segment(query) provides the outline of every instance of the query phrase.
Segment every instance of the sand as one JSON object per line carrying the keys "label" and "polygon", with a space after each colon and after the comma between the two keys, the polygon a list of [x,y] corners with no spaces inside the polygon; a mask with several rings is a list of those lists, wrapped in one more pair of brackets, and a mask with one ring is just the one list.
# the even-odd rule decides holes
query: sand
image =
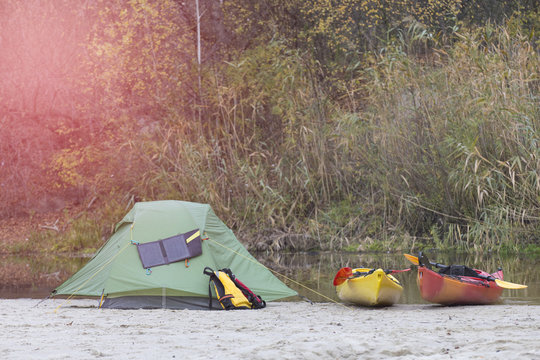
{"label": "sand", "polygon": [[61,299],[50,300],[40,303],[35,299],[0,299],[0,359],[286,359],[425,359],[540,359],[540,306],[512,305],[445,307],[430,305],[399,305],[382,309],[350,308],[331,303],[273,302],[261,310],[227,311],[171,310],[124,310],[96,309],[96,300],[73,300],[68,303]]}

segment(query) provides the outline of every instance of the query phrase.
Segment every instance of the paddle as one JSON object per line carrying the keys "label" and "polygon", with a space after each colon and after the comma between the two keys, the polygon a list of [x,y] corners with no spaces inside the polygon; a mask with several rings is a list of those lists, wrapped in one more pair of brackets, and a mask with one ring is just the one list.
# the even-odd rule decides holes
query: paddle
{"label": "paddle", "polygon": [[[527,288],[527,285],[517,284],[501,280],[496,278],[492,276],[486,276],[478,274],[478,277],[489,281],[493,281],[500,287],[508,289],[520,289]],[[403,254],[409,261],[415,265],[420,265],[418,257],[408,254]],[[445,268],[449,266],[431,262],[428,263],[439,268]]]}
{"label": "paddle", "polygon": [[[409,254],[404,254],[404,255],[409,261],[415,265],[420,265],[421,260],[417,257]],[[432,265],[438,268],[444,269],[449,267],[447,266],[449,265],[444,265],[439,263],[433,262],[432,262],[428,260],[428,264],[423,264],[422,262],[422,266],[428,267],[428,268]],[[426,260],[428,259],[423,259]]]}
{"label": "paddle", "polygon": [[[353,269],[349,267],[344,267],[339,270],[336,275],[333,281],[333,286],[337,286],[343,283],[347,280],[357,277],[373,273],[377,269],[372,269],[366,272],[357,272],[353,273]],[[406,269],[400,270],[384,270],[385,274],[391,274],[403,272],[410,271],[410,268]]]}

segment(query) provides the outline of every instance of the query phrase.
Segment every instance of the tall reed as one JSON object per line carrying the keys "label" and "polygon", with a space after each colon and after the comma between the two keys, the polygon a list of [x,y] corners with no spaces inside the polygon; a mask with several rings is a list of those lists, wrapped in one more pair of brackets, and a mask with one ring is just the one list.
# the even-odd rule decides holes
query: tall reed
{"label": "tall reed", "polygon": [[422,236],[437,228],[443,238],[441,246],[474,249],[518,248],[521,244],[537,240],[540,220],[540,150],[538,143],[540,136],[540,114],[538,86],[538,54],[517,29],[511,34],[508,27],[502,27],[492,31],[481,29],[467,33],[455,33],[455,44],[435,49],[429,58],[419,58],[406,53],[398,46],[378,57],[368,73],[370,77],[366,85],[369,107],[366,113],[372,127],[371,140],[379,157],[372,163],[377,164],[380,182],[387,184],[383,190],[392,203],[390,211],[394,224],[412,234]]}
{"label": "tall reed", "polygon": [[305,249],[336,249],[380,251],[425,247],[456,248],[470,251],[492,249],[516,249],[537,241],[539,233],[540,183],[538,54],[519,31],[508,27],[457,32],[450,39],[434,38],[420,27],[413,27],[405,36],[389,38],[387,46],[379,52],[366,54],[362,63],[327,82],[319,65],[308,54],[293,50],[277,40],[232,56],[230,61],[203,71],[204,96],[203,123],[197,123],[172,105],[162,123],[144,136],[132,137],[125,143],[142,174],[128,192],[142,200],[172,198],[210,203],[219,215],[249,247],[260,250]]}

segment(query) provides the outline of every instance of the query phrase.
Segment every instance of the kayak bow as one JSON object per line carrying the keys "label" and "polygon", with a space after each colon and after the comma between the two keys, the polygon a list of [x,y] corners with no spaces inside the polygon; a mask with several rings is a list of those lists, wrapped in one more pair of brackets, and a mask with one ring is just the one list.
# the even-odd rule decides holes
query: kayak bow
{"label": "kayak bow", "polygon": [[345,302],[357,305],[370,306],[388,306],[392,305],[398,301],[403,291],[403,288],[397,279],[390,274],[393,273],[411,270],[410,269],[402,270],[391,270],[360,268],[355,269],[347,268],[343,268],[339,270],[334,279],[334,283],[338,297]]}

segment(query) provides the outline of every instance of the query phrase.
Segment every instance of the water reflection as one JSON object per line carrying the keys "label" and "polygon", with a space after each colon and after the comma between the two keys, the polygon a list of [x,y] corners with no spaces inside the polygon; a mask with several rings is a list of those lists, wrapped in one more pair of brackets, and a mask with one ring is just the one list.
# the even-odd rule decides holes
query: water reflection
{"label": "water reflection", "polygon": [[64,281],[86,263],[90,259],[81,257],[70,257],[49,255],[43,256],[5,256],[0,256],[0,298],[45,298],[53,289]]}
{"label": "water reflection", "polygon": [[[361,254],[339,253],[299,253],[294,254],[280,254],[271,256],[257,255],[258,260],[270,268],[287,277],[281,279],[289,286],[313,301],[328,301],[325,296],[339,302],[331,281],[340,267],[380,267],[386,269],[403,269],[409,267],[410,263],[400,254]],[[540,304],[540,258],[536,258],[524,256],[502,256],[498,254],[487,254],[429,253],[430,260],[445,264],[464,264],[491,272],[496,271],[498,267],[502,267],[506,281],[528,285],[528,289],[516,290],[505,289],[501,298],[501,302],[507,304]],[[403,285],[404,291],[399,303],[408,304],[420,304],[427,303],[420,296],[416,283],[416,272],[412,271],[395,275]],[[316,292],[306,289],[302,285],[308,287]]]}
{"label": "water reflection", "polygon": [[[411,265],[401,254],[367,254],[333,253],[323,253],[265,254],[255,254],[256,259],[277,273],[280,278],[289,286],[313,301],[328,301],[327,297],[338,301],[332,282],[336,271],[344,266],[357,267],[381,267],[387,269],[404,269]],[[0,298],[43,298],[86,263],[90,258],[54,256],[35,256],[31,257],[4,256],[0,258]],[[465,264],[488,271],[494,271],[500,266],[504,268],[505,280],[516,283],[527,284],[529,288],[521,290],[503,290],[502,302],[508,304],[540,304],[540,258],[521,256],[502,256],[498,254],[484,254],[476,255],[453,253],[429,253],[430,260],[448,264]],[[406,304],[421,304],[426,302],[420,297],[416,282],[416,272],[395,274],[405,288],[399,303]]]}

